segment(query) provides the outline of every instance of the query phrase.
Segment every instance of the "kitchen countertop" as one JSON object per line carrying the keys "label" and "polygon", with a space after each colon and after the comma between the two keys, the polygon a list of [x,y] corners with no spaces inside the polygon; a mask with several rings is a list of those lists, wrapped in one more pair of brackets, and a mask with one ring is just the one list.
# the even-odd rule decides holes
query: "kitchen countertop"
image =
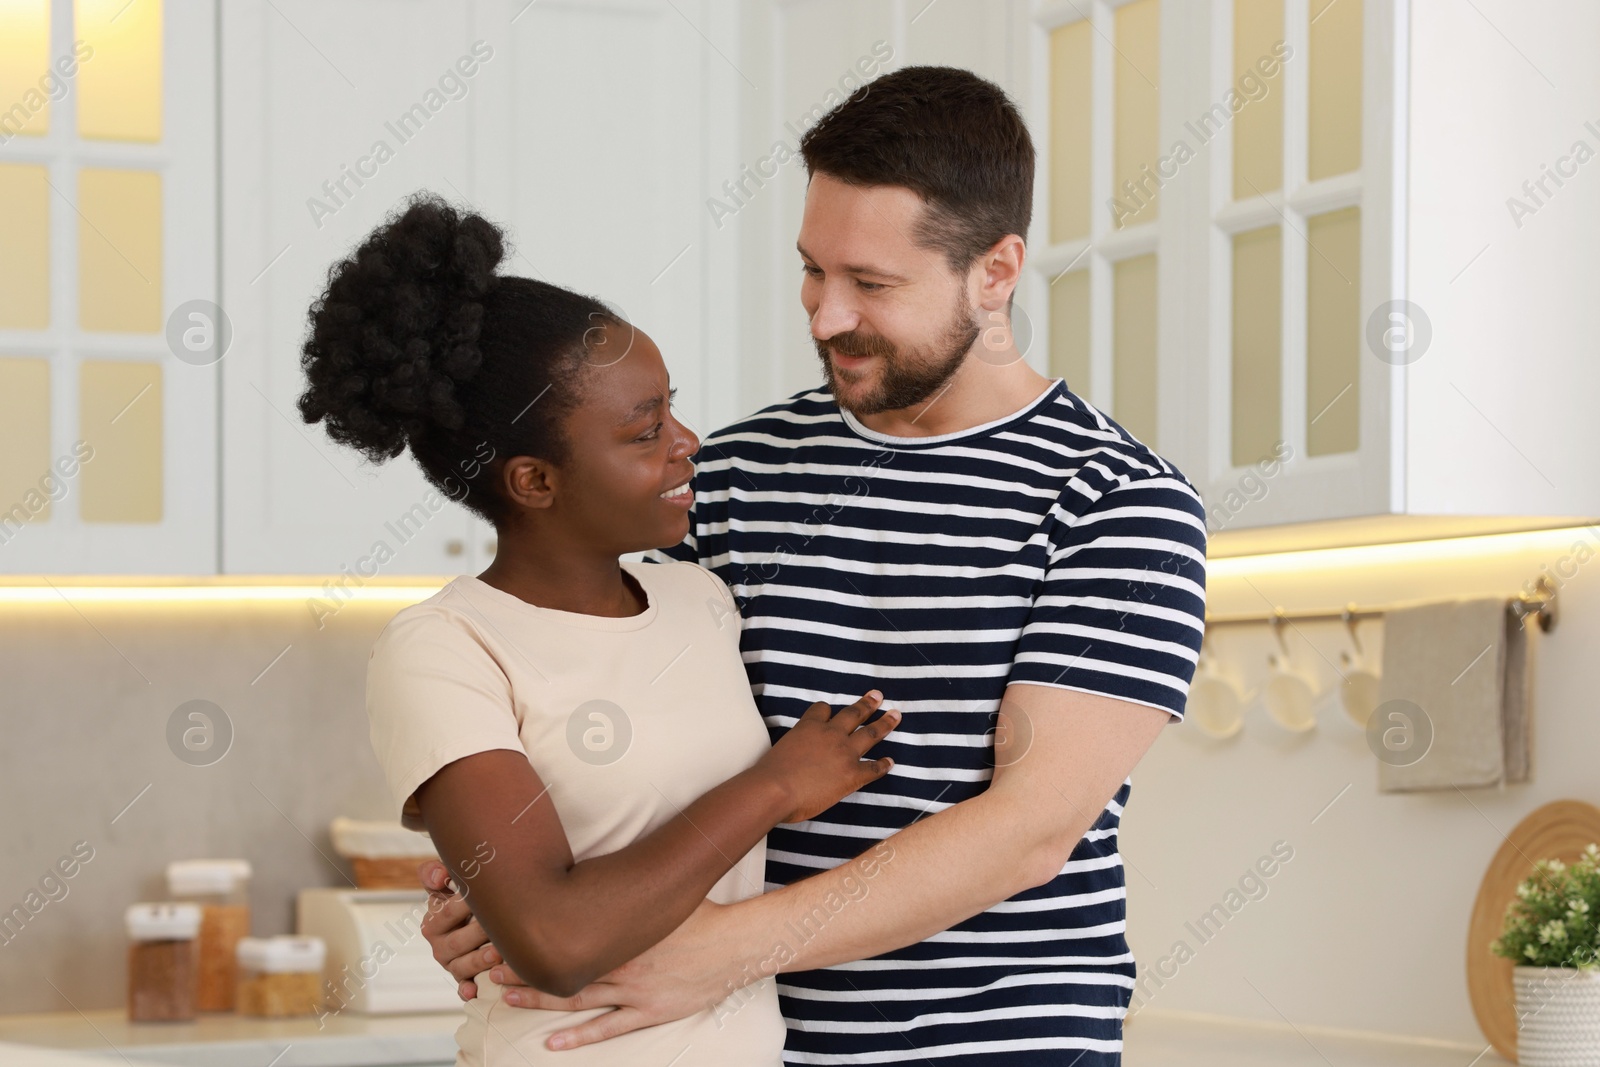
{"label": "kitchen countertop", "polygon": [[121,1009],[96,1011],[0,1015],[0,1063],[21,1065],[35,1062],[13,1052],[16,1046],[78,1052],[101,1058],[93,1060],[37,1059],[40,1067],[78,1067],[78,1063],[123,1063],[158,1064],[164,1067],[363,1067],[390,1067],[453,1064],[457,1050],[453,1034],[464,1018],[461,1012],[371,1016],[347,1012],[325,1017],[320,1028],[316,1016],[288,1019],[258,1019],[229,1014],[202,1015],[192,1022],[130,1023]]}
{"label": "kitchen countertop", "polygon": [[1483,1042],[1473,1045],[1303,1026],[1298,1028],[1286,1023],[1258,1023],[1191,1013],[1153,1010],[1141,1011],[1125,1028],[1124,1059],[1128,1067],[1328,1067],[1497,1067],[1508,1064]]}
{"label": "kitchen countertop", "polygon": [[[453,1064],[456,1050],[453,1035],[463,1016],[458,1012],[384,1016],[338,1015],[325,1019],[320,1030],[315,1018],[269,1020],[210,1014],[188,1023],[129,1023],[121,1010],[0,1016],[0,1063],[17,1067],[88,1067],[129,1062],[177,1067],[361,1067]],[[1143,1012],[1126,1028],[1125,1061],[1129,1067],[1466,1067],[1500,1067],[1508,1063],[1482,1045],[1406,1039],[1276,1023],[1256,1023],[1154,1009]]]}

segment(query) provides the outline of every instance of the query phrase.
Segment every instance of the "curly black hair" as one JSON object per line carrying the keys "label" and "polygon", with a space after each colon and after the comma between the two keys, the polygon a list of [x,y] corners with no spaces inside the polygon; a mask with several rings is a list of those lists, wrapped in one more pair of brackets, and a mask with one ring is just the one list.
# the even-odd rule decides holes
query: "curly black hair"
{"label": "curly black hair", "polygon": [[309,311],[310,329],[300,359],[308,383],[297,404],[306,423],[323,422],[330,437],[380,464],[408,448],[431,484],[498,526],[511,512],[498,487],[498,474],[509,457],[535,456],[560,464],[568,453],[561,425],[577,400],[588,331],[602,325],[625,325],[598,299],[540,281],[494,273],[507,252],[503,231],[477,214],[463,213],[432,194],[418,193],[377,228],[353,253],[330,268],[326,289]]}

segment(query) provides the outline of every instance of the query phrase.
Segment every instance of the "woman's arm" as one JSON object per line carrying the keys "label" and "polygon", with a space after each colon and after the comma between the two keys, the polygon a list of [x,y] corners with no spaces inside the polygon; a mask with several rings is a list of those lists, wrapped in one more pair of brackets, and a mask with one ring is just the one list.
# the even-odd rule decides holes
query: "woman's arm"
{"label": "woman's arm", "polygon": [[415,791],[423,823],[483,928],[518,975],[535,988],[566,997],[663,939],[690,915],[720,878],[777,824],[810,818],[888,771],[889,759],[863,760],[862,756],[893,728],[899,714],[887,712],[870,725],[862,725],[882,698],[873,692],[835,715],[819,702],[756,765],[713,788],[661,827],[618,851],[576,863],[557,811],[525,754],[503,749],[480,752],[445,765]]}

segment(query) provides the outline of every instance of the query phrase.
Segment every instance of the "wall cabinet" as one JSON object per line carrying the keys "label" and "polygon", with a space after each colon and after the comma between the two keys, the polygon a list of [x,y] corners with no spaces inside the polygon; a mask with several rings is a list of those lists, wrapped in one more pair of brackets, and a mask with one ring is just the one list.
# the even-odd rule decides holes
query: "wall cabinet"
{"label": "wall cabinet", "polygon": [[168,0],[132,6],[89,0],[24,0],[5,5],[0,43],[0,200],[8,208],[0,232],[0,573],[179,573],[215,571],[217,555],[215,340],[217,336],[214,8],[203,0]]}
{"label": "wall cabinet", "polygon": [[738,168],[739,6],[731,0],[663,4],[650,0],[497,0],[321,3],[299,0],[123,2],[43,0],[12,5],[0,51],[0,91],[21,103],[0,115],[0,186],[22,223],[0,231],[0,567],[10,573],[441,575],[481,569],[493,556],[493,529],[433,492],[407,456],[375,468],[303,423],[296,408],[306,315],[331,266],[410,193],[427,188],[506,225],[515,249],[505,268],[603,297],[657,341],[678,386],[680,415],[702,431],[742,414],[737,245],[718,231],[705,194]]}
{"label": "wall cabinet", "polygon": [[1593,303],[1580,297],[1596,283],[1600,199],[1580,192],[1579,160],[1600,144],[1584,122],[1600,111],[1600,80],[1579,44],[1600,32],[1600,9],[1571,0],[1530,10],[1507,2],[1465,6],[1444,0],[1143,0],[1079,2],[1039,3],[1030,10],[1031,117],[1043,161],[1028,308],[1047,339],[1047,366],[1186,471],[1205,497],[1213,533],[1284,527],[1305,545],[1320,540],[1298,524],[1325,523],[1326,540],[1533,525],[1600,513],[1600,481],[1587,471],[1600,429],[1587,412],[1600,372],[1583,354],[1596,325]]}
{"label": "wall cabinet", "polygon": [[963,65],[1004,86],[1024,109],[1040,154],[1029,272],[1015,299],[1028,356],[1180,465],[1206,497],[1216,551],[1281,533],[1304,542],[1545,524],[1600,514],[1600,481],[1587,468],[1600,443],[1600,363],[1586,357],[1596,331],[1600,200],[1589,187],[1600,137],[1600,73],[1584,49],[1600,32],[1600,7],[1577,0],[1522,6],[1503,0],[1029,0],[995,2],[547,0],[153,1],[41,0],[13,5],[1,51],[0,187],[15,210],[0,237],[0,570],[11,573],[439,575],[481,569],[493,555],[491,528],[433,493],[407,456],[375,469],[299,420],[305,314],[333,264],[412,191],[430,189],[506,224],[515,247],[507,268],[606,298],[659,343],[679,388],[679,413],[702,434],[820,379],[798,295],[797,235],[806,186],[797,143],[807,126],[865,80],[912,62]]}
{"label": "wall cabinet", "polygon": [[[224,140],[222,148],[224,302],[234,320],[235,346],[223,366],[223,570],[242,573],[327,573],[349,568],[385,574],[448,574],[481,569],[492,556],[493,528],[436,495],[406,454],[377,469],[301,422],[294,403],[303,386],[298,357],[308,310],[331,266],[413,191],[426,189],[474,208],[507,227],[514,249],[502,271],[546,280],[606,299],[655,340],[669,365],[684,416],[699,427],[735,416],[739,377],[733,247],[717,241],[704,201],[711,175],[737,170],[731,111],[740,74],[717,54],[712,35],[736,52],[737,11],[731,3],[450,2],[394,3],[361,0],[330,6],[312,0],[244,0],[228,4],[222,26]],[[379,568],[367,562],[381,545],[390,558]]]}

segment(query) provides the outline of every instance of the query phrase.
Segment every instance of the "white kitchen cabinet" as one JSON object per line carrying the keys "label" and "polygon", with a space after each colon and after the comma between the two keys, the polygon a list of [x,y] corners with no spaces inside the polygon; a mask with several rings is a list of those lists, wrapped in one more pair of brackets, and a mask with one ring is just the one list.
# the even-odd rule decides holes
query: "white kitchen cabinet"
{"label": "white kitchen cabinet", "polygon": [[222,201],[225,306],[234,322],[234,346],[222,367],[222,568],[229,573],[332,573],[374,557],[380,542],[393,554],[377,574],[444,574],[481,569],[492,557],[492,527],[433,493],[407,454],[376,468],[301,421],[294,403],[304,383],[298,361],[309,306],[324,284],[327,269],[414,190],[429,189],[506,225],[514,250],[502,271],[538,278],[604,298],[656,341],[675,380],[680,412],[700,429],[738,414],[737,249],[717,234],[704,202],[714,176],[737,171],[737,70],[719,52],[736,53],[740,12],[730,0],[671,5],[635,0],[605,2],[392,2],[357,0],[332,6],[310,0],[242,0],[227,5],[222,22],[223,92]]}
{"label": "white kitchen cabinet", "polygon": [[[477,35],[467,5],[352,3],[333,5],[287,0],[230,4],[222,13],[223,137],[221,157],[224,305],[234,324],[233,346],[222,365],[223,571],[233,573],[356,573],[367,579],[384,574],[444,573],[452,568],[446,545],[465,540],[468,520],[459,507],[440,498],[405,454],[377,468],[302,421],[295,403],[304,385],[299,360],[310,303],[320,294],[329,268],[411,191],[428,187],[449,196],[470,165],[470,116],[476,79],[456,78],[469,89],[461,99],[425,98],[461,56],[472,56]],[[393,55],[412,57],[405,65],[388,61]]]}
{"label": "white kitchen cabinet", "polygon": [[0,194],[8,208],[0,234],[0,570],[7,574],[191,574],[215,572],[217,556],[216,465],[216,371],[204,344],[215,329],[216,269],[214,8],[204,0],[171,0],[122,12],[121,5],[67,0],[33,0],[9,5],[0,52]]}
{"label": "white kitchen cabinet", "polygon": [[[1031,276],[1021,291],[1049,355],[1040,361],[1175,463],[1198,485],[1213,529],[1267,548],[1266,529],[1279,529],[1302,545],[1534,525],[1600,513],[1600,481],[1587,472],[1600,427],[1588,413],[1600,372],[1583,354],[1594,331],[1600,206],[1580,168],[1599,145],[1600,79],[1583,47],[1600,32],[1600,7],[1571,0],[1537,6],[1433,0],[1097,0],[1035,3],[1027,14],[1030,122],[1042,159]],[[1123,178],[1145,179],[1154,196],[1130,196]]]}

